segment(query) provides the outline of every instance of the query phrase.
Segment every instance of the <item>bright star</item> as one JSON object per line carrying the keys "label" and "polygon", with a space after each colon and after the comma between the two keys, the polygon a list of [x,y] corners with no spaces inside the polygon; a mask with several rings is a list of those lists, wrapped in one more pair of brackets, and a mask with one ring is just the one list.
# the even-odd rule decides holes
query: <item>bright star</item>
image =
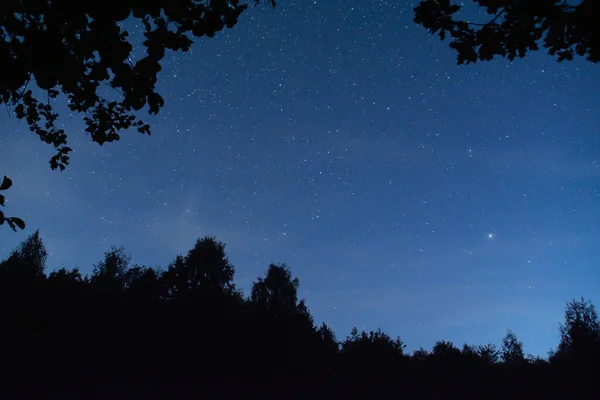
{"label": "bright star", "polygon": [[494,237],[493,233],[490,233],[486,236],[490,239],[492,239]]}

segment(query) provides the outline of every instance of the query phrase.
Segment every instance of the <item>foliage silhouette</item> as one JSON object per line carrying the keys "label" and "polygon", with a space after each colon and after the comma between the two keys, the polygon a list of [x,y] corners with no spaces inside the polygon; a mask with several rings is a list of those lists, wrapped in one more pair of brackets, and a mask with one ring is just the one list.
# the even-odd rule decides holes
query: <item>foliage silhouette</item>
{"label": "foliage silhouette", "polygon": [[510,330],[508,330],[505,336],[502,341],[501,355],[503,362],[508,364],[513,363],[523,363],[525,360],[525,356],[523,350],[523,343],[519,341],[515,333]]}
{"label": "foliage silhouette", "polygon": [[494,364],[498,362],[500,358],[500,354],[495,345],[493,344],[482,345],[477,347],[477,352],[480,358],[487,363]]}
{"label": "foliage silhouette", "polygon": [[[151,126],[138,117],[137,113],[145,109],[150,114],[157,114],[164,105],[164,99],[156,90],[161,64],[167,50],[186,52],[190,49],[194,38],[215,36],[221,29],[234,27],[247,5],[235,0],[180,0],[176,1],[156,0],[149,3],[130,0],[104,2],[97,0],[80,2],[76,5],[64,0],[43,0],[39,1],[5,1],[0,4],[0,63],[3,67],[0,82],[0,103],[4,103],[13,110],[17,118],[26,121],[30,129],[44,142],[53,146],[57,152],[50,159],[50,168],[64,170],[69,163],[69,155],[72,151],[67,142],[68,136],[57,121],[59,116],[52,105],[62,93],[71,112],[82,114],[86,126],[85,130],[93,141],[101,145],[119,140],[121,130],[133,128],[144,134],[151,134]],[[122,26],[125,21],[143,28],[145,56],[133,63],[130,58],[133,48],[128,31]],[[6,218],[0,211],[0,224],[7,222],[12,229],[23,228],[23,222],[17,218]],[[274,8],[275,0],[268,1]]]}
{"label": "foliage silhouette", "polygon": [[435,343],[433,347],[431,355],[438,358],[455,358],[459,357],[461,353],[459,349],[451,342],[443,340],[440,340]]}
{"label": "foliage silhouette", "polygon": [[579,300],[573,300],[567,304],[565,311],[565,322],[559,326],[561,338],[557,351],[554,355],[555,358],[565,358],[579,362],[585,362],[593,359],[597,359],[600,354],[600,322],[594,305],[582,298]]}
{"label": "foliage silhouette", "polygon": [[106,252],[104,260],[95,265],[90,280],[91,284],[101,291],[113,294],[122,293],[125,289],[125,278],[129,271],[129,266],[132,258],[126,253],[123,247],[113,247],[110,251]]}
{"label": "foliage silhouette", "polygon": [[304,312],[306,308],[298,302],[298,296],[297,292],[299,285],[299,278],[292,278],[291,272],[285,264],[270,264],[264,279],[259,277],[257,281],[253,283],[251,294],[251,302],[258,310],[275,315],[291,315]]}
{"label": "foliage silhouette", "polygon": [[186,268],[188,272],[188,286],[190,290],[198,290],[199,292],[209,294],[214,296],[232,293],[235,289],[235,285],[233,284],[234,268],[229,262],[225,253],[225,245],[214,238],[210,237],[204,237],[196,242],[194,248],[190,250],[184,260]]}
{"label": "foliage silhouette", "polygon": [[[0,360],[0,391],[17,382],[36,382],[37,393],[24,395],[22,387],[5,398],[70,397],[56,391],[61,384],[75,398],[88,397],[76,388],[98,391],[95,398],[155,398],[161,384],[170,385],[165,397],[174,398],[201,394],[205,397],[226,397],[329,398],[334,397],[375,398],[387,395],[392,391],[408,398],[427,398],[502,399],[506,398],[549,399],[576,398],[596,389],[593,372],[598,363],[598,319],[594,306],[583,299],[567,303],[558,351],[548,361],[523,354],[523,345],[510,330],[505,337],[500,351],[493,345],[456,347],[452,342],[439,340],[430,351],[420,348],[409,356],[401,338],[393,339],[379,329],[367,332],[355,329],[340,343],[327,323],[316,324],[306,304],[298,295],[300,282],[285,264],[272,264],[253,284],[248,298],[233,285],[234,268],[228,260],[224,244],[211,237],[199,238],[186,256],[179,256],[165,269],[134,265],[123,247],[112,247],[86,277],[77,269],[63,268],[46,273],[46,250],[38,232],[34,232],[0,264],[0,321],[3,329],[2,356]],[[127,387],[135,387],[137,392],[132,394]]]}
{"label": "foliage silhouette", "polygon": [[356,326],[351,332],[351,334],[341,346],[341,351],[344,353],[349,353],[366,350],[371,351],[379,351],[383,353],[388,353],[400,356],[404,356],[403,350],[404,350],[406,346],[399,337],[393,340],[386,334],[379,329],[375,331],[370,331],[368,334],[364,331],[359,334]]}
{"label": "foliage silhouette", "polygon": [[[25,229],[25,224],[23,220],[19,218],[15,217],[6,217],[3,211],[0,209],[0,225],[2,225],[6,222],[10,228],[14,231],[18,228]],[[0,183],[0,192],[5,191],[9,189],[12,185],[12,180],[5,175]],[[0,206],[4,207],[6,200],[4,194],[0,193]]]}
{"label": "foliage silhouette", "polygon": [[597,0],[583,0],[575,4],[560,0],[472,0],[478,5],[484,8],[490,16],[490,20],[484,23],[474,23],[467,20],[455,20],[455,15],[461,11],[463,4],[452,3],[448,0],[422,0],[414,10],[415,14],[414,21],[425,28],[432,34],[438,34],[442,41],[450,35],[450,47],[456,51],[458,64],[490,60],[495,56],[507,57],[511,61],[518,57],[523,58],[530,51],[538,51],[541,43],[551,56],[555,56],[558,61],[573,60],[576,55],[581,56],[594,63],[600,61],[600,27],[597,23]]}
{"label": "foliage silhouette", "polygon": [[44,271],[46,266],[47,254],[45,247],[39,235],[39,231],[36,231],[20,244],[11,254],[8,259],[0,263],[0,274],[7,276],[7,280],[18,281],[24,280],[26,282],[41,279],[44,275]]}
{"label": "foliage silhouette", "polygon": [[412,357],[413,360],[422,361],[423,361],[427,360],[430,355],[430,352],[422,347],[418,348],[420,349],[414,351],[411,357]]}
{"label": "foliage silhouette", "polygon": [[337,340],[334,332],[324,321],[316,332],[321,343],[323,347],[325,354],[334,355],[339,351],[340,345]]}

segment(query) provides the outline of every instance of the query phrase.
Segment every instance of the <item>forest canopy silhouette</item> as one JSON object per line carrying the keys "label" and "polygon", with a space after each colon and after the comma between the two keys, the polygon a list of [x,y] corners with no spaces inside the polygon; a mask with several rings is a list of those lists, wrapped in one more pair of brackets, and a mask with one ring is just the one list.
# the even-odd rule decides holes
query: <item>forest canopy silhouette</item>
{"label": "forest canopy silhouette", "polygon": [[561,0],[472,0],[475,4],[489,15],[489,19],[478,22],[455,18],[464,7],[464,2],[457,3],[446,0],[422,0],[414,10],[415,14],[414,22],[426,28],[431,34],[438,34],[441,41],[450,38],[449,47],[456,51],[458,64],[492,60],[495,56],[506,57],[511,61],[518,57],[523,58],[530,52],[539,50],[541,45],[558,61],[573,60],[577,55],[593,63],[600,61],[600,28],[597,23],[598,5],[596,0],[583,0],[575,3]]}
{"label": "forest canopy silhouette", "polygon": [[[62,268],[48,271],[46,249],[37,230],[19,245],[0,265],[0,300],[2,305],[4,342],[2,364],[4,379],[62,383],[73,388],[92,382],[102,382],[148,388],[158,382],[185,384],[227,385],[227,396],[244,392],[251,383],[258,393],[297,398],[360,393],[369,397],[381,395],[392,389],[410,398],[502,398],[527,395],[531,398],[562,398],[596,388],[592,380],[585,380],[600,363],[600,323],[594,305],[583,299],[567,302],[564,320],[559,327],[560,341],[547,360],[523,353],[523,344],[514,332],[508,330],[499,348],[492,344],[459,346],[441,339],[429,351],[422,348],[409,354],[400,336],[394,339],[380,330],[361,332],[355,328],[344,338],[338,339],[326,323],[316,324],[304,300],[298,297],[299,281],[285,264],[270,264],[263,276],[257,277],[247,297],[234,284],[235,269],[227,257],[224,244],[213,237],[200,237],[186,255],[177,255],[165,269],[134,265],[123,247],[111,247],[87,276],[76,269]],[[574,378],[579,380],[576,389],[571,383]]]}

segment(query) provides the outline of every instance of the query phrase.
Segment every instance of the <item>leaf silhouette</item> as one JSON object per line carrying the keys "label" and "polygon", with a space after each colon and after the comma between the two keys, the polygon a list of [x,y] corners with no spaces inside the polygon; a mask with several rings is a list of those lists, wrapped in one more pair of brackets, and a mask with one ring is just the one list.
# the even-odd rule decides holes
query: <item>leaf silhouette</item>
{"label": "leaf silhouette", "polygon": [[12,180],[6,176],[5,175],[2,182],[0,185],[0,190],[5,190],[9,189],[12,185]]}
{"label": "leaf silhouette", "polygon": [[14,223],[16,225],[22,230],[24,230],[26,225],[25,226],[25,222],[21,219],[16,217],[12,217],[11,219]]}

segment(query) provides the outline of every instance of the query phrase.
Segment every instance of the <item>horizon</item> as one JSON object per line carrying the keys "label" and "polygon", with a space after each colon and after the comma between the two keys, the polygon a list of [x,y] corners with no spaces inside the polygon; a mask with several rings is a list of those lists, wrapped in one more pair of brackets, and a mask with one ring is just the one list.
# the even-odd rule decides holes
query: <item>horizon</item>
{"label": "horizon", "polygon": [[[408,355],[419,349],[431,350],[438,340],[449,341],[459,348],[464,344],[473,345],[480,345],[493,344],[500,348],[502,339],[508,330],[515,333],[522,342],[525,353],[547,360],[549,350],[555,350],[560,338],[558,329],[559,323],[563,323],[564,309],[568,301],[577,300],[582,296],[566,300],[560,309],[560,319],[555,322],[555,329],[556,343],[545,352],[539,353],[528,351],[533,346],[526,341],[513,329],[508,326],[497,339],[484,342],[458,342],[446,337],[439,337],[431,343],[421,344],[409,342],[401,332],[391,332],[380,326],[353,325],[348,329],[342,331],[334,324],[315,315],[311,306],[311,296],[313,292],[304,288],[302,277],[297,275],[293,267],[284,261],[272,260],[268,263],[282,263],[289,267],[293,276],[300,278],[299,294],[305,294],[299,298],[304,299],[315,320],[315,325],[318,326],[326,322],[335,334],[338,341],[342,341],[349,336],[352,328],[356,327],[360,331],[370,332],[381,328],[383,332],[394,338],[399,337],[406,345]],[[233,281],[237,289],[242,291],[244,298],[249,298],[251,287],[258,277],[262,277],[268,268],[268,264],[252,280],[246,280],[240,285],[236,268]],[[92,275],[93,264],[86,267],[79,265],[70,267],[65,265],[53,267],[46,262],[46,275],[61,268],[73,269],[77,268],[84,277]],[[159,271],[167,271],[169,263],[163,265],[138,263],[134,254],[129,253],[125,247],[125,252],[132,257],[129,267],[140,266],[153,268]],[[3,246],[0,250],[0,261],[6,260],[12,251],[4,253]],[[52,250],[46,245],[49,260],[53,258]],[[227,243],[224,243],[228,259],[232,261],[229,256]],[[104,252],[103,253],[94,264],[103,260]],[[45,243],[43,233],[40,231],[40,236]],[[113,246],[110,246],[106,249],[107,253]],[[593,299],[586,299],[594,303]],[[186,252],[181,253],[185,257]],[[171,260],[175,260],[176,254]],[[122,246],[113,245],[117,248]],[[235,262],[231,264],[236,267]],[[218,237],[214,238],[219,241]]]}

